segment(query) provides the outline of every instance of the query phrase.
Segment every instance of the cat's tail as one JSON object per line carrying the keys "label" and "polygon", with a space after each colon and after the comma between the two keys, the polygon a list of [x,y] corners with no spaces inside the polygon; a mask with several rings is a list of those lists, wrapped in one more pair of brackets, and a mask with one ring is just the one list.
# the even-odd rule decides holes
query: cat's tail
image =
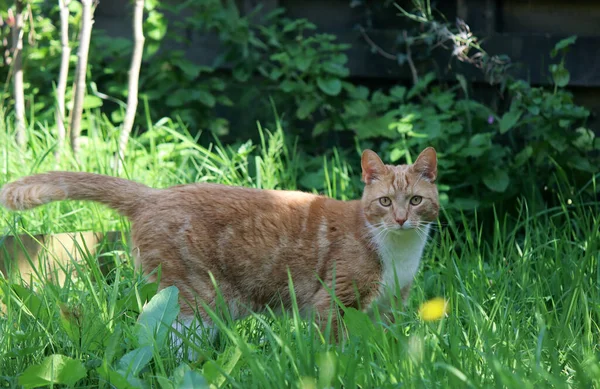
{"label": "cat's tail", "polygon": [[27,210],[53,201],[70,200],[83,200],[96,201],[116,210],[124,216],[132,216],[136,209],[143,205],[149,194],[156,190],[139,183],[120,178],[97,174],[81,172],[68,172],[55,171],[46,173],[28,176],[7,184],[0,189],[0,204],[11,210]]}

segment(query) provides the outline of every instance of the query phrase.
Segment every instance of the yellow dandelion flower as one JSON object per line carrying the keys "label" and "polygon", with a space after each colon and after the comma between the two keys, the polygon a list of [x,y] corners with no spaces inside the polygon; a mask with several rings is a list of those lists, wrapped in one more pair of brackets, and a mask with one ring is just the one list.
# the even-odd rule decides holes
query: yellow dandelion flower
{"label": "yellow dandelion flower", "polygon": [[427,321],[432,321],[439,320],[444,317],[447,313],[448,303],[444,298],[438,297],[430,300],[422,304],[419,309],[419,315],[422,320]]}

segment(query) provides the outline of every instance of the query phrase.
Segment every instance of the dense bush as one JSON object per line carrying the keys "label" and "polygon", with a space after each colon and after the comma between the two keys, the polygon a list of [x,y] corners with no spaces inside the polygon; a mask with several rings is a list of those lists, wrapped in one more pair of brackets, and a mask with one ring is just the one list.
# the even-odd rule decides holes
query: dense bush
{"label": "dense bush", "polygon": [[[271,121],[273,103],[287,132],[299,136],[299,147],[310,153],[328,148],[332,140],[355,136],[358,148],[374,147],[393,163],[410,162],[415,153],[427,145],[433,145],[439,152],[442,199],[448,208],[461,209],[486,208],[502,200],[511,202],[522,195],[539,198],[544,188],[558,190],[556,175],[562,175],[575,189],[583,186],[597,170],[599,146],[592,131],[585,127],[589,111],[575,104],[571,95],[565,88],[570,77],[564,66],[566,52],[574,37],[560,42],[551,55],[557,58],[550,68],[555,86],[552,90],[536,87],[510,77],[508,59],[486,54],[464,24],[454,27],[433,18],[430,9],[418,8],[412,13],[403,11],[420,33],[401,37],[400,41],[412,46],[412,53],[397,55],[399,64],[420,60],[419,73],[413,68],[414,85],[395,85],[381,90],[351,83],[345,51],[350,46],[338,43],[335,36],[318,33],[314,24],[304,19],[289,20],[281,9],[259,18],[240,14],[234,3],[217,0],[185,3],[168,11],[187,16],[169,26],[164,14],[167,7],[158,0],[147,0],[145,30],[147,43],[140,83],[140,96],[146,101],[145,109],[140,109],[138,124],[151,123],[163,117],[180,118],[194,133],[209,130],[231,143],[252,133],[256,120]],[[35,37],[26,47],[25,66],[30,108],[37,120],[53,122],[53,83],[58,71],[59,51],[56,9],[52,3],[32,1],[35,31],[29,26],[25,33]],[[129,57],[122,55],[131,51],[130,39],[109,38],[97,29],[93,37],[89,71],[90,77],[86,109],[101,109],[117,126],[123,119]],[[468,37],[454,53],[457,58],[482,69],[491,81],[499,83],[498,91],[510,104],[497,108],[473,99],[471,87],[461,74],[456,74],[456,82],[443,82],[427,61],[433,47],[443,40],[456,45],[462,35]],[[186,48],[186,30],[213,34],[220,42],[223,54],[210,66],[201,66],[188,60],[182,50],[167,50],[166,42],[176,40]],[[323,190],[322,161],[303,157],[299,183],[301,188]],[[337,142],[343,156],[356,166],[359,160],[353,142]],[[71,30],[75,38],[79,4],[72,1]],[[8,66],[0,70],[0,77],[8,77]],[[216,71],[225,64],[229,72]],[[2,99],[11,99],[6,89]]]}

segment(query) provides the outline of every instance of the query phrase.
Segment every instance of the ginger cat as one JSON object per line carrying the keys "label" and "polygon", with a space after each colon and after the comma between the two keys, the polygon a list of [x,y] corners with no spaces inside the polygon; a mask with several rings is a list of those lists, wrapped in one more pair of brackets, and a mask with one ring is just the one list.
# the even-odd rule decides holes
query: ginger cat
{"label": "ginger cat", "polygon": [[322,283],[331,286],[335,279],[335,295],[344,305],[366,310],[380,297],[392,294],[385,289],[400,290],[405,301],[428,237],[429,226],[438,216],[439,204],[436,184],[437,160],[435,149],[429,147],[424,150],[412,165],[385,165],[374,151],[366,150],[361,157],[362,177],[365,187],[362,199],[346,202],[297,191],[263,190],[202,183],[155,189],[125,179],[83,172],[52,172],[25,177],[4,186],[0,192],[0,203],[11,210],[25,210],[50,202],[70,199],[96,201],[115,209],[132,221],[132,243],[135,263],[148,273],[162,266],[161,287],[177,285],[182,299],[180,320],[186,325],[190,324],[197,309],[203,323],[210,323],[210,319],[195,302],[198,298],[214,308],[216,295],[209,273],[213,275],[234,319],[245,316],[248,308],[259,312],[267,305],[291,307],[288,283],[288,269],[291,274],[300,311],[314,310],[326,319],[331,306],[331,296]]}

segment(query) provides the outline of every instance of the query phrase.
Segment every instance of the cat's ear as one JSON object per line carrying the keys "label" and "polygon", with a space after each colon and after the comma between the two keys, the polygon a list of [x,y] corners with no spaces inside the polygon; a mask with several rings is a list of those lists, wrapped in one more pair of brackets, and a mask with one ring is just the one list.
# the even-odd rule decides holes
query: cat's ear
{"label": "cat's ear", "polygon": [[368,149],[363,151],[361,160],[362,174],[362,179],[366,184],[370,184],[374,180],[376,180],[380,177],[385,174],[386,168],[384,164],[378,155],[373,151]]}
{"label": "cat's ear", "polygon": [[437,175],[437,157],[435,149],[432,147],[426,147],[420,154],[414,163],[412,169],[423,178],[427,180],[432,183],[436,181]]}

